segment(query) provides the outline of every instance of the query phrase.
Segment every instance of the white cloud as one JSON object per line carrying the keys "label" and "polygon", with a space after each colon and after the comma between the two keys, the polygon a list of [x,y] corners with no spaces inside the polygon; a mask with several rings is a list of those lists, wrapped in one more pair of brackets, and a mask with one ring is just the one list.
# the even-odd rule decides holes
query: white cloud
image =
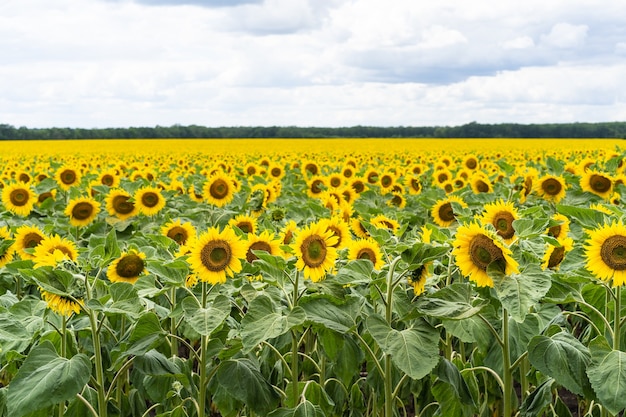
{"label": "white cloud", "polygon": [[513,39],[508,40],[502,43],[503,49],[526,49],[531,48],[535,46],[535,44],[532,38],[528,36],[520,36]]}
{"label": "white cloud", "polygon": [[553,26],[548,34],[542,36],[541,38],[544,43],[550,46],[554,46],[558,48],[574,48],[582,46],[587,38],[588,26],[586,25],[575,25],[567,23],[558,23]]}

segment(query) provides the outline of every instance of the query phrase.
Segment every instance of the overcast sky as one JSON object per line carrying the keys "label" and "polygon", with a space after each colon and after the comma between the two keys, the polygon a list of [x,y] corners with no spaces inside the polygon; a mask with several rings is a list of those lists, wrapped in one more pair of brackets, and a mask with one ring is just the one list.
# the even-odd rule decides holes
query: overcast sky
{"label": "overcast sky", "polygon": [[241,126],[263,125],[298,126],[437,126],[470,123],[520,123],[626,121],[626,0],[99,0],[0,0],[0,123],[31,127],[114,127],[170,125]]}

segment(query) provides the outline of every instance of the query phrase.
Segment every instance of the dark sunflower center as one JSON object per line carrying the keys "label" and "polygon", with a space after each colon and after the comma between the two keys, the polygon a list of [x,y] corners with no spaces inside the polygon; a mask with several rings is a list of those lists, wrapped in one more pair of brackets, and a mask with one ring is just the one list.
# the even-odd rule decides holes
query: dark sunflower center
{"label": "dark sunflower center", "polygon": [[550,255],[548,262],[548,268],[554,268],[558,266],[563,261],[565,253],[565,249],[562,245],[561,247],[555,247]]}
{"label": "dark sunflower center", "polygon": [[40,203],[44,202],[47,198],[52,198],[53,196],[51,192],[42,192],[38,197],[38,202]]}
{"label": "dark sunflower center", "polygon": [[86,220],[93,214],[94,208],[92,204],[88,202],[79,202],[73,207],[72,212],[72,217],[78,220]]}
{"label": "dark sunflower center", "polygon": [[376,182],[378,175],[376,172],[370,172],[367,176],[367,180],[370,184],[374,184]]}
{"label": "dark sunflower center", "polygon": [[495,261],[503,260],[504,258],[502,251],[490,238],[481,234],[477,234],[471,241],[469,247],[469,252],[471,260],[476,266],[485,271],[490,264]]}
{"label": "dark sunflower center", "polygon": [[356,257],[358,259],[365,259],[369,260],[374,263],[376,259],[376,257],[374,251],[370,248],[362,248],[358,253]]}
{"label": "dark sunflower center", "polygon": [[71,251],[68,247],[62,245],[60,246],[56,246],[49,249],[48,253],[52,254],[53,253],[57,250],[61,252],[68,257],[72,259],[73,255]]}
{"label": "dark sunflower center", "polygon": [[528,196],[532,189],[532,178],[530,177],[526,177],[524,181],[524,186],[523,193],[524,191],[524,196]]}
{"label": "dark sunflower center", "polygon": [[476,188],[479,192],[484,193],[488,192],[489,190],[489,185],[485,182],[484,181],[479,179],[480,180],[476,180],[475,185]]}
{"label": "dark sunflower center", "polygon": [[470,169],[474,169],[477,167],[477,163],[476,159],[472,158],[471,158],[466,161],[466,167]]}
{"label": "dark sunflower center", "polygon": [[448,203],[445,203],[439,208],[438,213],[441,220],[446,221],[446,222],[455,220],[455,217],[451,203],[447,202]]}
{"label": "dark sunflower center", "polygon": [[120,259],[116,266],[116,272],[118,276],[129,279],[138,277],[143,271],[145,266],[144,261],[141,257],[135,254],[129,254]]}
{"label": "dark sunflower center", "polygon": [[561,231],[562,225],[555,225],[557,226],[550,227],[548,230],[548,235],[552,236],[553,237],[557,237],[560,235]]}
{"label": "dark sunflower center", "polygon": [[333,176],[332,178],[331,176],[330,182],[331,186],[337,188],[341,185],[341,179],[337,177]]}
{"label": "dark sunflower center", "polygon": [[322,192],[322,189],[323,181],[322,181],[318,179],[312,182],[310,188],[311,191],[316,194]]}
{"label": "dark sunflower center", "polygon": [[18,207],[23,206],[27,204],[29,199],[29,194],[27,190],[21,188],[17,188],[10,193],[10,200],[11,204]]}
{"label": "dark sunflower center", "polygon": [[302,255],[302,259],[306,266],[314,268],[322,265],[326,257],[327,252],[326,245],[324,241],[319,235],[313,235],[306,238],[303,242],[301,246]]}
{"label": "dark sunflower center", "polygon": [[545,194],[547,194],[553,196],[557,195],[561,192],[562,188],[562,184],[557,179],[551,178],[549,178],[542,182],[541,187]]}
{"label": "dark sunflower center", "polygon": [[42,236],[36,233],[29,233],[24,236],[23,241],[25,249],[26,248],[33,248],[37,246],[43,240]]}
{"label": "dark sunflower center", "polygon": [[244,222],[240,222],[236,225],[242,232],[246,233],[250,233],[253,231],[253,227],[251,223],[248,221],[242,221]]}
{"label": "dark sunflower center", "polygon": [[310,173],[310,174],[315,175],[319,172],[317,165],[309,163],[305,166],[305,170]]}
{"label": "dark sunflower center", "polygon": [[262,241],[257,241],[250,245],[246,255],[246,258],[248,262],[252,262],[259,258],[251,251],[256,250],[260,250],[265,251],[269,253],[271,253],[271,249],[270,245],[266,242]]}
{"label": "dark sunflower center", "polygon": [[280,168],[273,168],[270,172],[273,177],[278,177],[280,176],[282,172]]}
{"label": "dark sunflower center", "polygon": [[403,200],[401,195],[394,195],[392,199],[391,200],[391,204],[397,207],[398,207],[401,205],[402,205]]}
{"label": "dark sunflower center", "polygon": [[61,173],[60,177],[61,181],[66,185],[70,185],[74,183],[76,180],[76,173],[72,170],[65,170]]}
{"label": "dark sunflower center", "polygon": [[219,200],[225,198],[228,194],[229,190],[229,186],[227,182],[221,178],[212,182],[211,186],[209,188],[209,192],[212,197]]}
{"label": "dark sunflower center", "polygon": [[442,183],[448,180],[448,175],[444,173],[440,173],[437,178],[438,182],[441,183]]}
{"label": "dark sunflower center", "polygon": [[129,201],[130,197],[123,195],[118,195],[113,198],[112,205],[115,211],[120,214],[128,214],[133,211],[135,207],[133,202]]}
{"label": "dark sunflower center", "polygon": [[145,207],[152,208],[158,205],[158,204],[160,200],[158,195],[154,192],[147,192],[142,195],[141,201],[144,206]]}
{"label": "dark sunflower center", "polygon": [[360,181],[357,181],[352,184],[352,188],[356,191],[354,192],[360,193],[364,191],[365,187],[364,183]]}
{"label": "dark sunflower center", "polygon": [[188,235],[186,230],[182,227],[178,226],[174,226],[167,232],[167,236],[173,240],[180,245],[181,245],[185,244],[188,238]]}
{"label": "dark sunflower center", "polygon": [[27,183],[30,181],[30,176],[26,173],[21,173],[18,178],[18,180],[22,182]]}
{"label": "dark sunflower center", "polygon": [[347,178],[351,178],[353,175],[353,171],[350,169],[344,169],[343,172],[343,176]]}
{"label": "dark sunflower center", "polygon": [[246,171],[248,175],[252,175],[256,174],[256,168],[253,166],[249,166]]}
{"label": "dark sunflower center", "polygon": [[213,272],[224,271],[229,264],[232,256],[232,251],[228,242],[221,240],[209,241],[202,249],[200,255],[202,264],[209,270]]}
{"label": "dark sunflower center", "polygon": [[421,185],[420,181],[416,178],[412,178],[410,182],[410,186],[411,186],[413,190],[418,191],[422,190],[421,189]]}
{"label": "dark sunflower center", "polygon": [[391,176],[387,175],[383,175],[381,178],[381,185],[384,187],[389,187],[393,182]]}
{"label": "dark sunflower center", "polygon": [[513,237],[515,232],[512,224],[515,219],[511,213],[506,211],[502,211],[504,212],[499,212],[495,215],[493,220],[493,224],[496,229],[498,234],[504,239],[509,239]]}
{"label": "dark sunflower center", "polygon": [[114,184],[114,178],[112,175],[106,174],[104,175],[103,175],[101,179],[101,183],[104,185],[111,186]]}
{"label": "dark sunflower center", "polygon": [[334,237],[335,235],[338,239],[336,244],[335,245],[331,245],[331,247],[339,247],[339,246],[341,243],[343,237],[342,233],[340,229],[334,226],[329,226],[328,228],[333,234]]}
{"label": "dark sunflower center", "polygon": [[600,253],[603,262],[609,267],[614,270],[626,270],[626,236],[616,235],[609,237],[603,242]]}
{"label": "dark sunflower center", "polygon": [[611,180],[608,178],[601,175],[593,174],[590,179],[590,187],[593,191],[601,193],[605,193],[611,189]]}
{"label": "dark sunflower center", "polygon": [[291,231],[287,231],[284,236],[283,240],[283,244],[288,245],[290,244],[293,238],[293,232]]}

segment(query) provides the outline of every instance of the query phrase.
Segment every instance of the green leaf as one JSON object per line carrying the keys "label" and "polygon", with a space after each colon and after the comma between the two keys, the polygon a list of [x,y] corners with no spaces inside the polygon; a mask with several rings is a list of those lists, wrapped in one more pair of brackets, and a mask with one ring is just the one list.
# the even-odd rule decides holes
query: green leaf
{"label": "green leaf", "polygon": [[548,272],[541,270],[540,266],[535,264],[530,264],[518,274],[514,274],[506,276],[503,274],[492,274],[495,289],[498,297],[502,304],[516,321],[523,322],[526,315],[531,307],[535,306],[548,291],[551,285],[551,278]]}
{"label": "green leaf", "polygon": [[253,261],[253,265],[259,268],[264,281],[282,283],[285,279],[285,277],[289,270],[286,260],[281,256],[275,256],[263,251],[260,251],[256,254],[258,259]]}
{"label": "green leaf", "polygon": [[544,410],[552,403],[552,388],[555,383],[555,379],[549,378],[540,385],[529,395],[525,398],[520,408],[520,417],[535,417],[541,415]]}
{"label": "green leaf", "polygon": [[626,396],[623,394],[626,389],[626,352],[614,350],[609,346],[603,337],[598,337],[591,342],[589,347],[591,354],[591,362],[587,369],[587,374],[592,387],[602,405],[613,414],[617,414],[626,407]]}
{"label": "green leaf", "polygon": [[224,388],[236,399],[244,403],[253,411],[258,414],[265,415],[276,408],[280,397],[275,391],[272,386],[263,376],[254,362],[246,358],[226,360],[220,363],[216,375],[218,383]]}
{"label": "green leaf", "polygon": [[274,411],[269,414],[268,413],[268,417],[325,417],[325,415],[320,407],[314,404],[307,400],[304,400],[294,408],[281,408]]}
{"label": "green leaf", "polygon": [[155,313],[150,311],[147,311],[139,317],[130,332],[128,339],[122,344],[124,356],[135,355],[141,355],[154,348],[158,347],[164,340],[165,332],[161,327],[159,320]]}
{"label": "green leaf", "polygon": [[261,294],[250,302],[248,310],[241,322],[241,335],[244,351],[248,352],[260,343],[267,340],[277,337],[287,332],[292,328],[300,325],[304,323],[306,319],[306,313],[302,307],[297,306],[292,310],[286,313],[282,309],[278,309],[267,295]]}
{"label": "green leaf", "polygon": [[306,314],[307,320],[325,327],[329,329],[344,333],[348,332],[352,327],[356,325],[354,318],[358,316],[360,305],[359,299],[355,297],[349,298],[341,305],[337,305],[324,297],[308,297],[301,299],[299,306],[302,307]]}
{"label": "green leaf", "polygon": [[519,238],[525,239],[529,239],[538,236],[546,231],[549,225],[550,219],[546,217],[547,218],[520,219],[514,220],[512,224],[515,231]]}
{"label": "green leaf", "polygon": [[470,285],[466,283],[454,283],[426,296],[421,297],[417,302],[417,310],[421,313],[425,315],[437,318],[451,320],[462,320],[473,316],[480,312],[484,306],[489,303],[485,301],[477,305],[473,305],[473,293]]}
{"label": "green leaf", "polygon": [[393,363],[402,371],[414,379],[420,379],[425,376],[436,366],[439,359],[439,332],[423,320],[417,320],[412,327],[399,331],[390,327],[381,315],[373,314],[367,318],[366,323],[368,330],[385,354],[390,355]]}
{"label": "green leaf", "polygon": [[185,321],[197,332],[201,335],[207,336],[220,327],[230,314],[231,310],[231,301],[225,296],[219,294],[207,308],[200,307],[196,299],[192,297],[185,298],[182,302],[182,306],[184,313]]}
{"label": "green leaf", "polygon": [[187,262],[180,260],[175,260],[171,262],[164,263],[160,261],[148,261],[147,264],[146,269],[153,274],[158,277],[160,281],[174,286],[181,287],[185,285],[186,278],[189,274],[189,268]]}
{"label": "green leaf", "polygon": [[171,376],[181,374],[183,373],[176,364],[171,361],[164,355],[156,350],[153,349],[147,352],[143,355],[138,356],[134,359],[133,366],[145,374],[153,376]]}
{"label": "green leaf", "polygon": [[0,317],[0,357],[9,351],[14,350],[21,353],[27,349],[33,336],[31,332],[28,331],[21,321],[9,314],[2,314]]}
{"label": "green leaf", "polygon": [[89,357],[83,354],[78,354],[69,359],[60,357],[55,350],[51,342],[46,341],[32,349],[16,375],[9,385],[7,393],[7,406],[8,414],[14,417],[20,417],[30,413],[71,399],[82,390],[89,380],[92,368]]}
{"label": "green leaf", "polygon": [[111,304],[105,305],[103,311],[108,314],[122,314],[134,320],[136,319],[140,313],[144,311],[144,308],[141,303],[138,296],[136,287],[134,285],[127,282],[114,282],[109,287],[109,291],[111,295]]}
{"label": "green leaf", "polygon": [[586,370],[591,358],[589,350],[573,336],[564,330],[549,337],[542,335],[534,336],[528,345],[528,356],[532,365],[544,374],[553,378],[561,385],[570,391],[581,396],[585,396],[585,388],[589,386]]}
{"label": "green leaf", "polygon": [[594,229],[601,225],[605,222],[604,218],[605,216],[602,212],[589,208],[572,206],[562,205],[556,205],[557,212],[575,220],[585,229]]}
{"label": "green leaf", "polygon": [[371,261],[364,259],[351,260],[338,270],[335,276],[334,281],[342,285],[356,286],[360,284],[366,284],[370,283],[373,270],[373,265]]}
{"label": "green leaf", "polygon": [[465,405],[474,406],[475,403],[468,386],[458,369],[453,363],[442,357],[432,374],[445,383],[452,389],[454,398],[462,404]]}

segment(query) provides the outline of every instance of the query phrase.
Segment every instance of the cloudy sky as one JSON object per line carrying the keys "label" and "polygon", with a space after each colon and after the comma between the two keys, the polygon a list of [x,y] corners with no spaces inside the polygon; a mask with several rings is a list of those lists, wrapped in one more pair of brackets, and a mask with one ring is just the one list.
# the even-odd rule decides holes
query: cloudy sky
{"label": "cloudy sky", "polygon": [[626,2],[617,0],[96,0],[0,0],[0,123],[31,127],[106,127],[190,125],[221,126],[281,125],[286,126],[437,126],[470,123],[520,123],[626,121]]}

